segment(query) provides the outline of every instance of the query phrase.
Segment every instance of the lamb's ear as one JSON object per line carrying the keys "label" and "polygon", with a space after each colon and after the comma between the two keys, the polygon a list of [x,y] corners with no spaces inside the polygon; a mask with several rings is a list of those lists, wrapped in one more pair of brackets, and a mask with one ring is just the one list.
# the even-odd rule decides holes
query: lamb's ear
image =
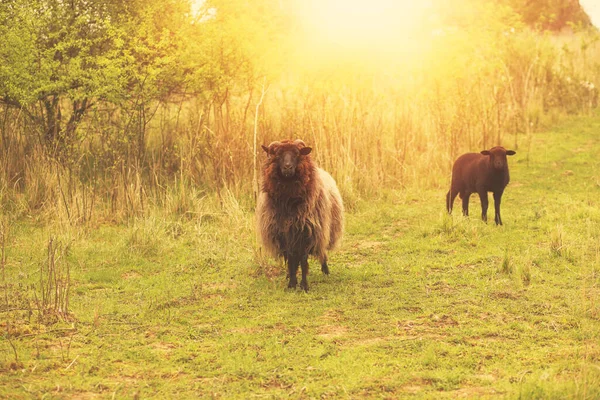
{"label": "lamb's ear", "polygon": [[480,152],[482,155],[490,155],[490,152],[488,150],[485,150]]}
{"label": "lamb's ear", "polygon": [[507,150],[506,154],[509,156],[515,155],[516,153],[515,151],[511,150]]}
{"label": "lamb's ear", "polygon": [[307,155],[311,153],[312,149],[311,147],[304,147],[299,150],[299,151],[301,155]]}
{"label": "lamb's ear", "polygon": [[267,146],[263,145],[261,145],[262,149],[268,154],[269,152],[269,148]]}

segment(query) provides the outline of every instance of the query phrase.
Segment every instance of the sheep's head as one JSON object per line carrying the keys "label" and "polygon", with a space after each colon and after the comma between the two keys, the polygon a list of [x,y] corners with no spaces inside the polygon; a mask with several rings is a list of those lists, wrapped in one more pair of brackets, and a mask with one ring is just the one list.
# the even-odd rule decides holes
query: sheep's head
{"label": "sheep's head", "polygon": [[485,155],[490,157],[490,163],[494,169],[500,170],[504,169],[507,164],[507,156],[511,156],[517,153],[512,150],[507,150],[503,147],[497,146],[487,150],[481,151],[481,154]]}
{"label": "sheep's head", "polygon": [[306,156],[312,151],[312,147],[307,147],[303,141],[297,138],[295,141],[290,140],[278,141],[272,142],[268,147],[263,145],[261,146],[271,161],[273,163],[277,164],[277,170],[280,175],[281,176],[288,179],[293,178],[296,174],[296,169],[301,159],[301,157]]}

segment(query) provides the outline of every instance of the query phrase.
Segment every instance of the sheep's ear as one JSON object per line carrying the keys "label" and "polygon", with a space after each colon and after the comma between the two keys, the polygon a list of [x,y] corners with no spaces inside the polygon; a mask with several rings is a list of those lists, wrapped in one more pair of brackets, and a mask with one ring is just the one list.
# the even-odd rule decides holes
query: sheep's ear
{"label": "sheep's ear", "polygon": [[511,150],[507,150],[506,154],[509,156],[515,155],[516,153],[515,151]]}
{"label": "sheep's ear", "polygon": [[268,154],[269,152],[269,148],[267,146],[263,145],[261,145],[262,149]]}
{"label": "sheep's ear", "polygon": [[480,152],[482,155],[490,155],[490,152],[488,150],[485,150]]}
{"label": "sheep's ear", "polygon": [[307,155],[311,153],[312,149],[311,147],[304,147],[299,150],[299,151],[301,155]]}

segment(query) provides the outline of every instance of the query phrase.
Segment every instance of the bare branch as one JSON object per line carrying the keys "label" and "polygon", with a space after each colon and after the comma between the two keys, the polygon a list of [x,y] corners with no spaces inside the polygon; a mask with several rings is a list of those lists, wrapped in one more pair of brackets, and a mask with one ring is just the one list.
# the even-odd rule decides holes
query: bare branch
{"label": "bare branch", "polygon": [[253,184],[254,200],[257,201],[258,191],[257,165],[257,141],[258,119],[258,115],[259,109],[268,90],[270,86],[269,84],[265,89],[266,77],[264,77],[262,86],[261,95],[260,99],[256,106],[254,126],[253,149]]}

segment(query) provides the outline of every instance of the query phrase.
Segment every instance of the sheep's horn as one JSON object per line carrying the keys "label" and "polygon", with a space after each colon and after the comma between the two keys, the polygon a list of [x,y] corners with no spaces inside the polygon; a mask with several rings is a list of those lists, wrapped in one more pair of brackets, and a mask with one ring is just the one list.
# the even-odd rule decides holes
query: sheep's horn
{"label": "sheep's horn", "polygon": [[304,141],[300,139],[296,139],[293,143],[296,145],[303,145],[301,146],[306,147],[306,145]]}
{"label": "sheep's horn", "polygon": [[279,141],[274,141],[270,143],[268,147],[271,148],[272,146],[276,146],[281,145],[281,142]]}

